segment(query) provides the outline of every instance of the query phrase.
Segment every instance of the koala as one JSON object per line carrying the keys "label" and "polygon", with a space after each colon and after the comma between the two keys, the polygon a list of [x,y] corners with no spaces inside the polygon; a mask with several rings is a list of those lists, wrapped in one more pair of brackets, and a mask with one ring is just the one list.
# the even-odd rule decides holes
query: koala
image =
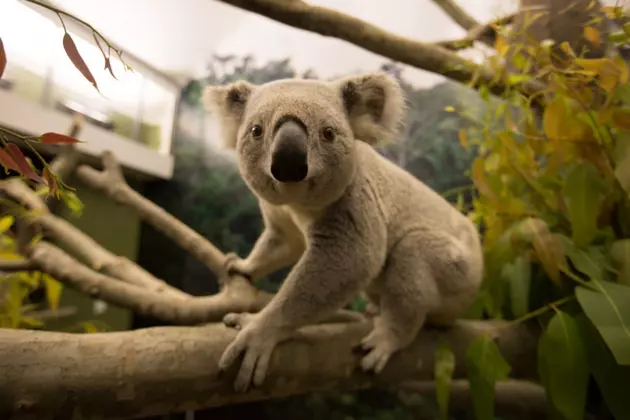
{"label": "koala", "polygon": [[245,260],[233,254],[227,260],[228,272],[241,274],[254,281],[284,267],[293,266],[281,288],[265,308],[257,313],[232,313],[225,316],[223,323],[240,331],[219,360],[219,369],[226,369],[245,353],[234,385],[237,392],[263,384],[274,348],[302,326],[320,322],[363,292],[377,309],[371,332],[359,344],[365,351],[360,365],[367,371],[380,374],[393,354],[409,345],[426,323],[447,326],[463,315],[475,298],[483,276],[482,248],[478,231],[472,222],[441,196],[415,177],[379,154],[374,146],[391,141],[397,136],[406,113],[406,99],[397,80],[383,73],[369,73],[331,81],[284,79],[256,86],[242,80],[229,85],[206,87],[203,97],[206,110],[218,119],[224,144],[236,152],[239,171],[248,187],[258,199],[265,229]]}

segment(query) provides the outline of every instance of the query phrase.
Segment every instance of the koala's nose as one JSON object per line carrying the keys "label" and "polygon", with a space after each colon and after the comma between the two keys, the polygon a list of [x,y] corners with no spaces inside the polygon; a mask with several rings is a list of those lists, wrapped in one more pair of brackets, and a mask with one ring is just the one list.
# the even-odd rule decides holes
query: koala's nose
{"label": "koala's nose", "polygon": [[272,176],[278,181],[283,183],[298,182],[303,181],[306,177],[308,172],[307,155],[307,135],[304,129],[300,125],[293,121],[288,121],[283,123],[276,133],[272,152],[271,171]]}

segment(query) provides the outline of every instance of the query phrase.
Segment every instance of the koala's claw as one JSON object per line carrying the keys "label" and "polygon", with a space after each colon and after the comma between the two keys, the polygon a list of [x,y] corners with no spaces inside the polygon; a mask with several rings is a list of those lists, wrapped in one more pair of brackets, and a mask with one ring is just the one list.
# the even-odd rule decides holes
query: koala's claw
{"label": "koala's claw", "polygon": [[223,321],[226,326],[239,330],[238,334],[234,340],[225,350],[219,362],[219,371],[225,371],[244,353],[243,360],[234,384],[234,391],[239,392],[246,392],[250,386],[257,387],[262,384],[266,376],[272,353],[280,339],[279,335],[261,328],[257,323],[253,322],[256,318],[256,314],[244,313],[230,313],[225,316]]}
{"label": "koala's claw", "polygon": [[231,252],[226,254],[225,267],[228,275],[241,275],[247,279],[251,280],[251,274],[247,268],[244,260],[239,257],[236,253]]}
{"label": "koala's claw", "polygon": [[362,369],[367,372],[373,372],[378,375],[384,368],[392,355],[398,350],[397,341],[393,335],[388,331],[376,328],[362,340],[361,345],[362,349],[368,354],[363,357],[361,363]]}
{"label": "koala's claw", "polygon": [[223,317],[223,322],[226,327],[232,328],[237,330],[241,330],[243,328],[251,322],[255,314],[247,313],[229,313]]}

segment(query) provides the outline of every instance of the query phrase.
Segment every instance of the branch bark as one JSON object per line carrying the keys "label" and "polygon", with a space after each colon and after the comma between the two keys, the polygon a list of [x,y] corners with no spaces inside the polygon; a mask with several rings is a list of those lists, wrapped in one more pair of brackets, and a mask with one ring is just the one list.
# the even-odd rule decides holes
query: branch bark
{"label": "branch bark", "polygon": [[514,377],[528,379],[536,373],[535,346],[538,331],[530,327],[490,322],[463,321],[448,331],[424,330],[410,347],[394,356],[382,374],[376,377],[364,373],[359,369],[360,356],[351,350],[370,329],[369,323],[357,323],[306,327],[298,331],[295,338],[281,344],[274,352],[268,377],[263,387],[239,395],[232,390],[235,368],[219,377],[217,363],[224,349],[234,337],[237,332],[218,324],[196,327],[159,327],[133,331],[90,334],[74,334],[0,329],[0,418],[21,419],[93,418],[106,419],[135,418],[301,394],[317,391],[391,385],[406,380],[431,380],[433,373],[433,353],[443,341],[453,349],[458,362],[454,376],[460,379],[466,375],[464,362],[467,347],[472,340],[487,333],[494,337],[503,355],[512,366]]}
{"label": "branch bark", "polygon": [[[495,408],[495,414],[513,420],[529,420],[535,418],[546,418],[547,412],[547,401],[545,389],[540,385],[533,382],[521,380],[509,380],[496,383],[494,400]],[[450,411],[469,410],[473,400],[468,380],[460,379],[452,381],[451,388]],[[433,381],[403,382],[398,389],[416,393],[432,398],[436,398],[436,383]]]}
{"label": "branch bark", "polygon": [[[502,94],[507,87],[493,79],[496,74],[488,67],[478,65],[436,44],[426,43],[409,39],[396,35],[346,14],[322,7],[310,5],[300,0],[218,0],[224,3],[261,15],[296,28],[344,40],[362,48],[411,66],[438,74],[462,83],[487,83],[494,94]],[[537,92],[543,87],[536,83],[524,83],[519,86],[527,96]]]}

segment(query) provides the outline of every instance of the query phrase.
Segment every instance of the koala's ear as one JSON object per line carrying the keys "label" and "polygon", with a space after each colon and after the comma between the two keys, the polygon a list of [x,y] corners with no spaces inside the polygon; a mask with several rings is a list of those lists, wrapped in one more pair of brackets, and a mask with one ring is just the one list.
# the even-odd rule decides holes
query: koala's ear
{"label": "koala's ear", "polygon": [[204,89],[203,96],[203,102],[206,110],[216,116],[219,122],[224,146],[233,150],[236,146],[238,130],[241,124],[246,104],[255,86],[245,81],[238,81],[231,84],[223,86],[209,86]]}
{"label": "koala's ear", "polygon": [[405,117],[406,109],[406,102],[403,90],[396,79],[384,73],[371,73],[345,78],[337,82],[349,122],[356,138],[369,144],[374,145],[387,143],[393,140],[398,134]]}

